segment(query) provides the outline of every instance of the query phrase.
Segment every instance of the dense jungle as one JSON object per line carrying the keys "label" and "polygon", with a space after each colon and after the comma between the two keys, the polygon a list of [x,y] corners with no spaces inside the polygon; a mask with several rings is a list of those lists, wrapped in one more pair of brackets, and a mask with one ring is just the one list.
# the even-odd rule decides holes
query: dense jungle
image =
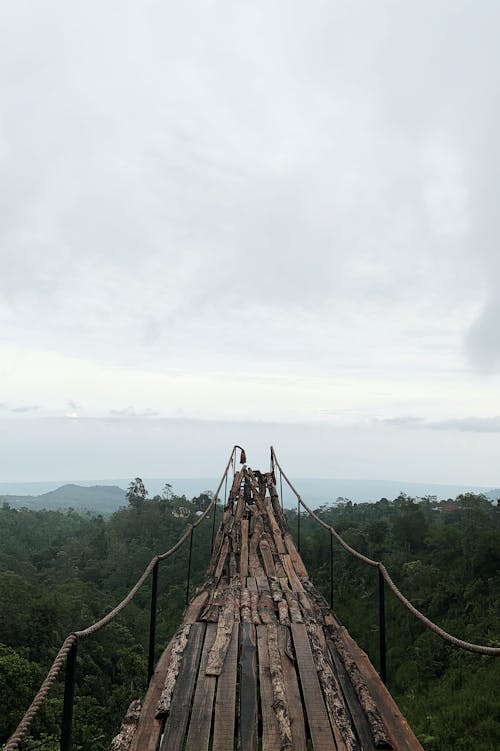
{"label": "dense jungle", "polygon": [[[29,705],[66,634],[92,623],[112,608],[130,589],[154,554],[169,549],[210,500],[209,492],[190,500],[176,496],[168,485],[162,495],[149,499],[146,490],[136,483],[129,488],[129,505],[108,516],[62,511],[15,510],[5,503],[0,510],[0,744],[5,742]],[[450,632],[469,641],[492,645],[500,642],[500,509],[482,496],[468,494],[441,501],[433,497],[416,500],[402,493],[395,500],[382,499],[375,503],[356,503],[343,499],[320,508],[318,513],[360,551],[384,563],[400,588],[422,612]],[[456,650],[428,631],[387,592],[387,624],[388,686],[426,751],[496,751],[500,746],[500,661]],[[104,751],[131,699],[142,695],[146,685],[150,588],[147,583],[117,620],[79,646],[74,729],[74,751]],[[334,612],[378,667],[377,574],[334,545]],[[160,565],[157,657],[177,628],[184,609],[188,545]],[[301,552],[313,583],[330,598],[330,541],[328,533],[303,513],[301,517]],[[57,681],[23,745],[24,751],[57,751],[64,681]],[[202,580],[209,556],[212,536],[211,515],[198,528],[194,537],[191,595]],[[297,512],[289,509],[286,515],[293,534],[297,528]]]}

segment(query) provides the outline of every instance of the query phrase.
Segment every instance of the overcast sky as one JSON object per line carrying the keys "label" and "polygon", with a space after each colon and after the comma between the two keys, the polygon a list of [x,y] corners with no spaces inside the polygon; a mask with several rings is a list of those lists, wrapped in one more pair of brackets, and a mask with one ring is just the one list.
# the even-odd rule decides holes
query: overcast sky
{"label": "overcast sky", "polygon": [[273,442],[293,474],[500,485],[500,97],[500,4],[495,0],[384,0],[311,2],[88,2],[16,0],[1,7],[0,37],[0,479],[14,481],[122,476],[215,476],[234,442],[250,444],[250,464],[268,462],[267,447]]}

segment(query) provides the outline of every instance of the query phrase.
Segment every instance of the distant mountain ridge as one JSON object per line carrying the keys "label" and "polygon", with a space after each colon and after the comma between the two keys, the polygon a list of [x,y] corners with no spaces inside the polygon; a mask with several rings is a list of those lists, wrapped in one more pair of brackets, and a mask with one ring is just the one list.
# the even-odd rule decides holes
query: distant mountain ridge
{"label": "distant mountain ridge", "polygon": [[0,495],[0,502],[8,502],[12,507],[19,508],[25,507],[34,510],[60,510],[70,508],[81,511],[86,510],[99,513],[111,513],[126,504],[125,491],[116,485],[97,485],[86,487],[71,483],[36,496],[26,495]]}
{"label": "distant mountain ridge", "polygon": [[[88,481],[77,483],[65,483],[54,489],[54,483],[0,483],[0,503],[5,502],[16,508],[60,510],[71,507],[76,510],[97,513],[111,513],[126,504],[125,490],[120,485],[128,486],[128,480],[119,479],[93,484]],[[468,492],[483,493],[493,501],[500,497],[500,489],[491,490],[487,487],[462,485],[451,485],[397,481],[365,480],[321,478],[293,478],[294,484],[306,502],[313,508],[336,501],[340,497],[357,502],[376,501],[383,497],[393,500],[402,491],[413,497],[422,497],[426,495],[434,495],[441,499],[455,498],[458,494]],[[166,481],[172,486],[173,493],[191,498],[206,490],[215,490],[219,481],[214,478],[153,478],[143,478],[150,497],[160,493]],[[297,501],[283,482],[283,500],[286,507],[294,506]]]}

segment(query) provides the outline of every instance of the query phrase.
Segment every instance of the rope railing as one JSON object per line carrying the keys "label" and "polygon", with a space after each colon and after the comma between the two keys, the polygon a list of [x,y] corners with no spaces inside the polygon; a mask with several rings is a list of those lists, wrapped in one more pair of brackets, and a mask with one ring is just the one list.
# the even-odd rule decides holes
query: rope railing
{"label": "rope railing", "polygon": [[[140,577],[125,597],[107,614],[99,620],[86,628],[73,632],[66,637],[34,699],[6,744],[2,751],[16,751],[57,678],[65,661],[67,662],[66,673],[66,680],[61,739],[61,751],[68,751],[71,747],[71,731],[74,687],[74,666],[77,644],[96,633],[109,624],[123,610],[127,607],[152,573],[157,572],[158,563],[168,558],[181,548],[188,538],[192,538],[193,532],[214,508],[214,518],[218,497],[224,482],[227,478],[231,465],[236,463],[236,452],[239,448],[242,452],[241,460],[245,462],[245,454],[239,445],[234,445],[217,489],[208,506],[195,522],[189,525],[177,542],[168,550],[161,554],[154,556]],[[68,684],[68,675],[72,673],[72,686]],[[154,609],[156,615],[156,591]],[[150,666],[148,666],[148,680],[150,676]],[[189,580],[186,591],[189,592]],[[150,643],[150,655],[153,650]],[[152,605],[152,620],[153,618],[153,603]],[[152,633],[154,640],[154,627]],[[72,666],[70,670],[70,659]]]}
{"label": "rope railing", "polygon": [[454,646],[475,653],[492,656],[500,656],[500,647],[494,647],[472,643],[461,639],[447,632],[428,618],[412,604],[398,588],[382,562],[376,561],[364,555],[347,543],[334,528],[321,519],[304,501],[285,473],[277,458],[274,448],[271,446],[271,468],[277,467],[282,477],[296,497],[298,502],[314,520],[330,533],[347,552],[368,566],[378,569],[380,578],[385,582],[396,597],[424,626],[443,639]]}

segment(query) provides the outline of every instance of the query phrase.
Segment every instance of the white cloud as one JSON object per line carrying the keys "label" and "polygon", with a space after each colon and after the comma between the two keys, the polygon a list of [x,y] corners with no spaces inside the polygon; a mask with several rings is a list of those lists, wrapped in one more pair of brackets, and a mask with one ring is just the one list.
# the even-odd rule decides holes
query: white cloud
{"label": "white cloud", "polygon": [[[500,68],[497,52],[500,10],[495,2],[472,3],[316,2],[306,7],[287,3],[239,5],[227,2],[184,5],[88,2],[83,6],[52,0],[39,6],[20,0],[5,10],[0,36],[0,169],[4,177],[0,191],[0,398],[16,405],[39,404],[42,415],[103,416],[129,409],[130,414],[236,419],[273,416],[275,420],[321,422],[350,409],[362,420],[400,420],[409,414],[434,422],[476,413],[482,419],[495,412],[500,364],[496,299],[500,274],[498,197],[500,108],[494,91]],[[470,367],[491,373],[486,381]]]}

